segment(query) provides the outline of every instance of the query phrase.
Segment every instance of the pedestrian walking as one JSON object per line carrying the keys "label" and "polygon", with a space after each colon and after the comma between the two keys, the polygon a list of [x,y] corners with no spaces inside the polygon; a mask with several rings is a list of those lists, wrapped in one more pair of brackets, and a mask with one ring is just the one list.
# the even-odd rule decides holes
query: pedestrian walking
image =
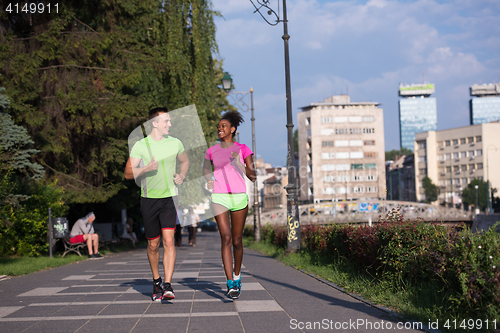
{"label": "pedestrian walking", "polygon": [[[147,137],[137,142],[131,150],[125,169],[125,179],[141,179],[141,207],[146,237],[148,241],[147,252],[149,262],[153,277],[153,300],[158,301],[175,298],[171,283],[176,257],[176,253],[174,237],[177,217],[176,203],[177,197],[176,185],[181,185],[189,168],[189,160],[180,140],[169,135],[169,130],[172,125],[168,108],[153,108],[149,113],[151,132]],[[159,247],[161,237],[163,241],[164,252],[163,259],[163,264],[165,279],[163,284],[159,271]],[[176,160],[180,161],[180,172],[176,173]]]}
{"label": "pedestrian walking", "polygon": [[[205,153],[204,174],[207,181],[207,188],[213,190],[211,198],[213,212],[218,225],[221,238],[221,254],[227,281],[227,295],[233,299],[238,298],[241,293],[241,268],[243,256],[243,246],[242,242],[243,230],[248,211],[248,197],[246,193],[245,176],[252,181],[256,181],[256,173],[254,169],[253,153],[246,145],[233,141],[238,126],[244,121],[242,115],[235,111],[225,112],[217,127],[217,131],[220,143],[209,148]],[[214,169],[214,180],[211,179],[212,164]]]}
{"label": "pedestrian walking", "polygon": [[189,245],[194,246],[196,246],[196,230],[200,220],[199,216],[195,213],[192,207],[189,207],[187,216],[186,217],[186,223],[188,227],[189,237]]}
{"label": "pedestrian walking", "polygon": [[175,246],[177,247],[181,247],[182,245],[182,230],[184,215],[181,209],[177,208],[176,231],[175,229]]}

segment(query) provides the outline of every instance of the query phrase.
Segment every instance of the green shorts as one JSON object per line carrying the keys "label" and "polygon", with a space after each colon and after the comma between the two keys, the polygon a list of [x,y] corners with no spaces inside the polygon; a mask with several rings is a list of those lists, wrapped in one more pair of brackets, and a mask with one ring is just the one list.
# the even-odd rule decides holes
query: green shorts
{"label": "green shorts", "polygon": [[212,202],[223,206],[227,208],[231,211],[236,211],[244,209],[248,206],[248,195],[245,193],[227,194],[229,193],[212,193],[211,200],[212,198]]}

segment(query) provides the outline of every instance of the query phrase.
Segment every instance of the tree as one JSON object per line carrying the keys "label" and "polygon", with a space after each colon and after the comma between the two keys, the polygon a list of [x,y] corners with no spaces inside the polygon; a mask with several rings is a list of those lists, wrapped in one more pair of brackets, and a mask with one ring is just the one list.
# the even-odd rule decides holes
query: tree
{"label": "tree", "polygon": [[438,185],[437,187],[427,175],[422,181],[422,185],[424,189],[425,199],[426,197],[425,202],[430,203],[436,201],[438,198],[438,190],[439,192]]}
{"label": "tree", "polygon": [[[462,197],[464,204],[468,206],[472,206],[476,207],[476,191],[475,186],[478,185],[478,191],[477,189],[479,208],[480,210],[484,210],[488,205],[488,196],[487,185],[485,181],[478,179],[473,179],[462,191]],[[492,189],[492,193],[496,193],[496,189]]]}
{"label": "tree", "polygon": [[407,148],[403,147],[399,150],[392,150],[388,152],[385,153],[385,160],[388,161],[392,161],[396,159],[396,155],[398,157],[405,155],[407,156],[413,154],[412,150],[411,150]]}
{"label": "tree", "polygon": [[221,63],[214,60],[217,49],[213,19],[218,13],[211,10],[211,2],[203,0],[145,0],[97,1],[67,0],[57,14],[30,15],[26,13],[9,13],[1,10],[0,41],[0,81],[12,98],[11,115],[14,121],[26,128],[40,151],[37,158],[45,166],[48,180],[57,180],[57,186],[64,188],[67,201],[74,203],[102,203],[131,188],[123,180],[123,169],[128,156],[127,135],[147,118],[147,110],[158,105],[174,109],[192,104],[196,105],[207,141],[215,140],[215,127],[221,111],[227,110],[228,104],[222,89],[217,87],[223,72]]}

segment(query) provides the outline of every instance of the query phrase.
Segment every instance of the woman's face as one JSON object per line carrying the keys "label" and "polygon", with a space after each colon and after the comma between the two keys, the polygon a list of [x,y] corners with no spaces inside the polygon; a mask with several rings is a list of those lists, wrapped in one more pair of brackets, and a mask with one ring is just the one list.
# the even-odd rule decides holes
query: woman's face
{"label": "woman's face", "polygon": [[220,120],[218,125],[217,127],[217,131],[218,137],[221,139],[230,137],[229,138],[233,137],[232,136],[232,132],[234,132],[235,128],[231,126],[230,122],[228,120],[224,119]]}

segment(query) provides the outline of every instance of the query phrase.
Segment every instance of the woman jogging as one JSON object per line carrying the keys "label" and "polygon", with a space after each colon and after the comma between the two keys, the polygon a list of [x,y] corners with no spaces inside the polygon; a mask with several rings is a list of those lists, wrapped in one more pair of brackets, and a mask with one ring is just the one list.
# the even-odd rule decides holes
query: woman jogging
{"label": "woman jogging", "polygon": [[[213,190],[212,197],[212,209],[219,228],[221,239],[221,254],[227,281],[227,295],[234,299],[238,298],[241,292],[241,279],[240,272],[243,255],[243,246],[242,242],[243,230],[248,211],[248,197],[246,193],[245,175],[253,182],[256,178],[253,160],[253,153],[248,147],[233,140],[237,128],[243,121],[242,115],[234,110],[224,114],[217,127],[218,136],[221,142],[209,148],[205,154],[204,171],[208,189]],[[211,178],[212,163],[214,167],[214,181]],[[234,272],[233,269],[233,254],[234,256]]]}

